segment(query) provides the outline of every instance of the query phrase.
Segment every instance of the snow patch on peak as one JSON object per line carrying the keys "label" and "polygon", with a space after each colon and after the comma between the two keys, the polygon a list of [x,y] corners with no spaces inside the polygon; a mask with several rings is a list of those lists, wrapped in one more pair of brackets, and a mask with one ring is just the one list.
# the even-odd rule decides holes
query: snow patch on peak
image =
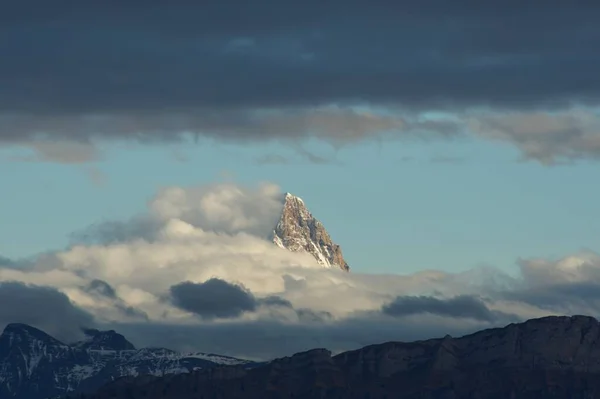
{"label": "snow patch on peak", "polygon": [[288,192],[286,192],[284,198],[286,202],[292,200],[298,201],[299,203],[304,204],[304,201],[299,197],[292,194]]}

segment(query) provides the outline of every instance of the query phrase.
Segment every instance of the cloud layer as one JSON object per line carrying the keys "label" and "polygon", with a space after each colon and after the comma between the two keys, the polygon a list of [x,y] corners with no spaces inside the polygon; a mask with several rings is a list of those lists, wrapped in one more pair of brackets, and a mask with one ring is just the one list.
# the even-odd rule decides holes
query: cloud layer
{"label": "cloud layer", "polygon": [[[442,136],[467,132],[487,139],[490,135],[518,146],[525,157],[547,162],[598,156],[598,116],[596,110],[600,96],[600,85],[596,76],[600,61],[596,48],[600,35],[598,5],[552,1],[541,6],[529,6],[513,0],[502,3],[502,8],[462,1],[447,2],[440,0],[350,4],[340,1],[291,3],[262,0],[247,6],[230,0],[203,6],[187,1],[177,1],[175,7],[154,1],[124,5],[106,1],[93,6],[33,0],[7,6],[0,18],[0,88],[0,143],[29,145],[41,160],[83,162],[98,156],[92,143],[105,140],[170,141],[193,135],[239,142],[274,139],[295,140],[313,135],[338,144],[383,134],[399,137],[422,134]],[[502,127],[494,121],[513,112],[524,114]],[[554,116],[555,111],[579,120],[583,111],[588,121],[583,124]],[[429,115],[433,111],[450,113],[453,117],[443,121]],[[78,154],[55,147],[57,142],[79,148]]]}
{"label": "cloud layer", "polygon": [[600,9],[596,4],[578,5],[556,1],[540,6],[524,6],[515,0],[503,3],[502,9],[460,1],[449,4],[441,0],[410,1],[382,6],[368,3],[351,5],[341,1],[322,2],[310,1],[295,4],[260,1],[249,6],[230,1],[201,6],[190,1],[179,1],[176,8],[154,1],[123,6],[112,1],[92,6],[35,0],[8,6],[0,23],[3,49],[7,56],[0,69],[3,92],[0,104],[6,110],[54,114],[63,117],[77,113],[120,113],[124,110],[142,116],[166,109],[181,110],[192,108],[254,108],[324,104],[357,99],[378,103],[398,103],[413,107],[466,106],[496,105],[506,108],[556,106],[574,101],[597,102],[599,92],[594,73],[599,60],[595,51],[600,32],[596,24]]}
{"label": "cloud layer", "polygon": [[456,274],[431,270],[409,275],[379,275],[324,269],[310,255],[290,252],[274,245],[267,239],[281,210],[283,196],[277,187],[270,184],[254,187],[221,184],[203,187],[173,187],[160,191],[149,204],[147,212],[126,221],[97,225],[76,234],[70,247],[25,262],[0,258],[0,300],[11,305],[0,310],[0,324],[19,321],[35,325],[66,340],[73,339],[80,327],[113,328],[127,335],[138,345],[158,345],[257,358],[268,358],[320,346],[337,351],[388,340],[420,339],[448,334],[458,335],[479,329],[550,314],[600,314],[600,255],[588,252],[572,255],[557,261],[538,259],[519,260],[520,276],[512,277],[494,269],[482,268]]}

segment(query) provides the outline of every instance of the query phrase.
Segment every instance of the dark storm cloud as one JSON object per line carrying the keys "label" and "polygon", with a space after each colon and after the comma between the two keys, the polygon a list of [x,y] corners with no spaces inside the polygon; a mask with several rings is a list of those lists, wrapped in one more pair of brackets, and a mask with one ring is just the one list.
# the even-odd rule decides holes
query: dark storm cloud
{"label": "dark storm cloud", "polygon": [[257,302],[253,294],[241,286],[233,284],[217,278],[213,278],[203,283],[183,282],[173,286],[170,289],[171,300],[175,306],[208,319],[215,318],[233,318],[241,315],[242,313],[255,310],[257,306]]}
{"label": "dark storm cloud", "polygon": [[[567,2],[554,0],[536,4],[512,0],[496,4],[438,0],[385,2],[259,1],[249,3],[227,0],[208,4],[183,0],[168,3],[155,1],[75,3],[64,1],[31,0],[4,5],[0,24],[0,144],[24,146],[34,152],[18,159],[79,164],[102,158],[100,142],[107,140],[129,140],[145,143],[184,140],[191,136],[240,142],[251,140],[296,140],[314,136],[338,145],[385,134],[397,137],[446,137],[469,133],[479,137],[512,143],[524,157],[550,165],[580,159],[600,159],[600,119],[596,114],[571,115],[585,106],[597,106],[600,99],[600,81],[596,76],[600,61],[597,45],[600,41],[600,5],[594,2]],[[457,118],[446,120],[421,118],[424,111],[449,111]],[[257,163],[287,162],[283,157],[264,156]],[[369,105],[373,113],[360,112],[350,106]],[[321,156],[304,155],[308,162],[322,163]],[[522,113],[507,122],[507,111]],[[545,112],[564,111],[566,115],[556,117]],[[491,115],[481,114],[488,107]]]}
{"label": "dark storm cloud", "polygon": [[216,278],[212,278],[203,283],[182,282],[170,288],[170,295],[172,303],[181,309],[194,313],[205,319],[222,318],[235,318],[246,312],[254,312],[260,307],[271,311],[271,318],[276,321],[283,316],[274,311],[278,308],[290,309],[300,321],[319,323],[334,319],[330,312],[318,311],[302,308],[296,309],[290,301],[284,298],[274,295],[262,298],[257,298],[245,287]]}
{"label": "dark storm cloud", "polygon": [[[444,0],[348,3],[339,0],[324,2],[259,1],[246,4],[238,1],[202,3],[189,1],[163,2],[103,2],[79,4],[63,1],[31,0],[4,5],[0,21],[0,129],[1,139],[18,142],[47,133],[46,138],[87,141],[89,137],[138,139],[144,141],[176,139],[178,131],[191,130],[214,137],[248,139],[303,136],[316,123],[324,136],[336,133],[339,139],[357,138],[383,130],[411,128],[389,120],[375,120],[346,113],[316,117],[296,110],[332,103],[362,103],[414,109],[452,108],[489,105],[501,108],[537,108],[560,107],[576,102],[597,103],[600,93],[600,81],[595,77],[600,63],[597,44],[600,40],[600,6],[593,2],[580,3],[552,1],[533,5],[511,0],[498,5]],[[288,111],[282,115],[259,115],[252,111],[262,107]],[[432,130],[444,126],[418,127]],[[362,120],[363,128],[354,128]]]}
{"label": "dark storm cloud", "polygon": [[61,339],[68,340],[73,339],[81,327],[93,325],[94,321],[92,316],[72,303],[66,295],[51,287],[29,285],[18,282],[0,282],[0,325],[5,325],[11,323],[25,323],[41,329],[48,333]]}
{"label": "dark storm cloud", "polygon": [[554,1],[534,6],[511,0],[494,6],[462,1],[409,1],[377,3],[260,1],[247,4],[230,1],[203,3],[184,1],[172,3],[150,2],[79,4],[36,1],[5,6],[0,21],[0,49],[3,61],[0,67],[1,109],[55,114],[57,124],[68,114],[90,112],[133,112],[141,117],[147,112],[169,109],[305,105],[353,100],[400,103],[406,106],[467,105],[493,104],[511,107],[553,105],[574,100],[597,101],[600,84],[595,76],[600,60],[598,52],[600,6],[590,1],[586,4]]}
{"label": "dark storm cloud", "polygon": [[382,306],[382,312],[387,315],[397,317],[427,313],[442,316],[457,318],[469,318],[482,321],[492,321],[497,319],[501,316],[507,316],[494,311],[491,311],[481,299],[468,295],[461,295],[447,299],[443,299],[427,296],[399,296],[390,303]]}

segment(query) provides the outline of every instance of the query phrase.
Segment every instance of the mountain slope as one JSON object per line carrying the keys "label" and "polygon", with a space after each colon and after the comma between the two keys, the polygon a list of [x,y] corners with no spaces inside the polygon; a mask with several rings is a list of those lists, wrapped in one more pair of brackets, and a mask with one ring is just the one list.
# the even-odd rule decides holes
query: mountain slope
{"label": "mountain slope", "polygon": [[314,217],[307,208],[303,200],[293,195],[287,193],[284,198],[284,204],[281,217],[273,232],[273,242],[280,247],[295,252],[304,251],[313,255],[319,264],[328,267],[340,268],[345,271],[349,271],[349,266],[343,257],[341,249],[339,245],[335,244],[321,222]]}
{"label": "mountain slope", "polygon": [[571,317],[548,317],[483,331],[459,338],[447,337],[410,343],[392,342],[367,347],[333,356],[326,349],[317,349],[276,360],[252,369],[237,367],[221,367],[162,378],[126,379],[109,384],[90,398],[97,399],[113,398],[117,399],[137,397],[174,399],[211,398],[337,398],[341,399],[360,398],[452,398],[523,399],[538,398],[583,399],[600,397],[600,323],[591,317],[575,316]]}
{"label": "mountain slope", "polygon": [[92,391],[117,378],[125,376],[151,375],[158,376],[174,373],[187,373],[194,370],[213,367],[219,364],[251,364],[246,361],[222,356],[199,353],[183,354],[163,348],[153,348],[137,349],[121,335],[113,331],[86,330],[87,339],[69,346],[41,331],[28,325],[15,323],[7,325],[0,337],[0,398],[29,399],[38,399],[63,395],[69,392],[83,392]]}

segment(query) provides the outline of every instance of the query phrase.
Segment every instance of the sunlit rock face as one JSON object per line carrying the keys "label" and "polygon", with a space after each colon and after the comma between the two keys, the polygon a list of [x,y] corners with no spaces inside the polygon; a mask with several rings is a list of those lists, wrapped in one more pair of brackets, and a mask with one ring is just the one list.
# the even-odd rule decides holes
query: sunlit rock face
{"label": "sunlit rock face", "polygon": [[334,243],[329,234],[321,222],[312,215],[301,198],[295,196],[288,193],[285,195],[284,204],[280,220],[275,228],[273,235],[273,241],[276,245],[294,252],[298,252],[302,251],[307,252],[314,256],[318,263],[328,268],[339,268],[345,271],[349,271],[350,267],[344,259],[342,253],[340,246]]}

